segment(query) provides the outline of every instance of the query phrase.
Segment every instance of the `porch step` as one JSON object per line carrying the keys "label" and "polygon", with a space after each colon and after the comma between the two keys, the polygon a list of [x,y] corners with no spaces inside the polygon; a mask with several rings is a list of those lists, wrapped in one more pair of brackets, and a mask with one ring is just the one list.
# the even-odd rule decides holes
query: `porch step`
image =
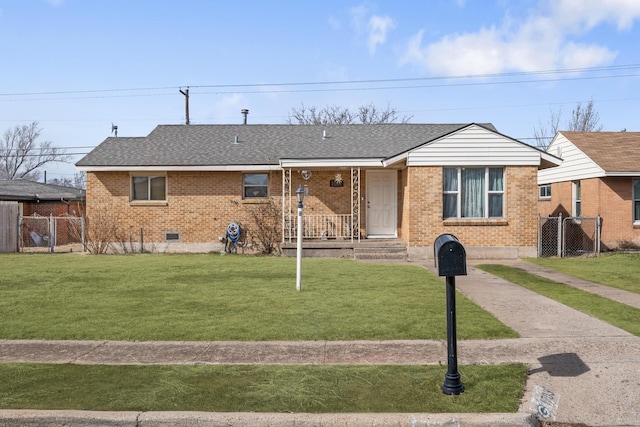
{"label": "porch step", "polygon": [[364,247],[354,247],[354,259],[359,260],[378,260],[401,261],[407,261],[407,254],[406,247],[403,243],[402,245],[392,245]]}
{"label": "porch step", "polygon": [[[303,256],[316,257],[350,258],[358,260],[401,261],[405,261],[408,259],[406,245],[403,241],[396,239],[368,239],[354,242],[347,240],[328,240],[324,241],[320,240],[304,241],[303,246]],[[297,246],[295,242],[285,242],[281,246],[283,256],[295,257]]]}

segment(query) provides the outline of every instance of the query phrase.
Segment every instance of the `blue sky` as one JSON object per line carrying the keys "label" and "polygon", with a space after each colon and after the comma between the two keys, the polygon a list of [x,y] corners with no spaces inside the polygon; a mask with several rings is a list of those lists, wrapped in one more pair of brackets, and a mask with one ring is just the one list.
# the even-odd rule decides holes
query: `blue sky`
{"label": "blue sky", "polygon": [[[34,121],[41,122],[42,138],[73,153],[74,162],[110,135],[111,122],[119,127],[119,136],[146,136],[157,124],[177,124],[185,121],[184,98],[178,89],[190,87],[190,121],[195,124],[242,123],[241,108],[250,109],[248,123],[284,123],[293,107],[334,105],[353,108],[371,103],[380,107],[392,106],[415,123],[447,123],[490,122],[506,135],[531,143],[534,128],[549,118],[550,110],[562,110],[561,128],[577,103],[593,100],[604,130],[640,131],[640,0],[537,0],[323,1],[89,0],[0,0],[0,131]],[[47,168],[48,177],[73,177],[74,165],[52,165]]]}

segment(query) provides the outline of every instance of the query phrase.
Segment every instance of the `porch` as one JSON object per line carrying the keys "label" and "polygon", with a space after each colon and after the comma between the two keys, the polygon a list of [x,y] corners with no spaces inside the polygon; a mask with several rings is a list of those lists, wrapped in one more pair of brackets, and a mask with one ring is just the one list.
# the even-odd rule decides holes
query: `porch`
{"label": "porch", "polygon": [[[399,239],[380,239],[340,240],[303,240],[303,257],[320,257],[343,258],[362,260],[391,261],[407,261],[407,250],[406,243]],[[295,257],[297,248],[296,240],[289,242],[285,242],[281,244],[282,256]]]}

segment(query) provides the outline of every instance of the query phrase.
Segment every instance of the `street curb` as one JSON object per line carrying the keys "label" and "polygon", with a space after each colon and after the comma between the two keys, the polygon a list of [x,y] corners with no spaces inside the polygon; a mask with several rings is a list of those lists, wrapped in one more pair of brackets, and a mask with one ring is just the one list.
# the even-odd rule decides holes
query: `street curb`
{"label": "street curb", "polygon": [[511,414],[494,413],[488,414],[377,414],[322,414],[254,413],[175,412],[138,412],[132,411],[120,412],[46,410],[0,410],[0,427],[37,427],[41,426],[56,427],[164,427],[172,426],[199,427],[289,427],[309,427],[326,426],[345,427],[359,426],[428,427],[448,426],[465,427],[540,427],[540,423],[533,415],[521,413]]}

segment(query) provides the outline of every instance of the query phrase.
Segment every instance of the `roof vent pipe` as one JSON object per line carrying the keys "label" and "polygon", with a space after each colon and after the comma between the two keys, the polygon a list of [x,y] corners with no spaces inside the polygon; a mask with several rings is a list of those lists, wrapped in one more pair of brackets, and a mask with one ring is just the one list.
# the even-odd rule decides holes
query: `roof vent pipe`
{"label": "roof vent pipe", "polygon": [[237,135],[235,135],[234,142],[234,144],[238,144],[239,142],[239,136]]}
{"label": "roof vent pipe", "polygon": [[243,118],[243,124],[246,125],[247,123],[247,117],[249,113],[249,110],[247,109],[243,109],[242,108],[241,113],[244,117]]}
{"label": "roof vent pipe", "polygon": [[328,138],[326,130],[323,130],[323,134],[322,138],[323,140],[327,140]]}

